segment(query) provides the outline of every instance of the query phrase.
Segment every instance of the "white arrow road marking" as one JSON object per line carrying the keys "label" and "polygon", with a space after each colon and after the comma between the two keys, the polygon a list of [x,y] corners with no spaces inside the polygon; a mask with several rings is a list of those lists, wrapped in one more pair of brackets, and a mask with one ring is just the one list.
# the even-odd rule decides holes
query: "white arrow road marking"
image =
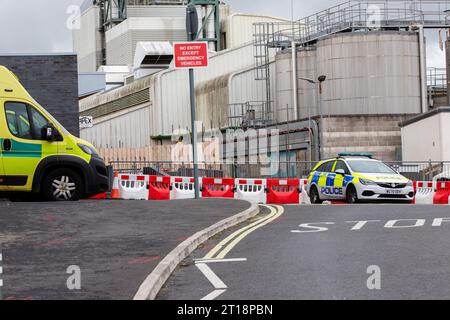
{"label": "white arrow road marking", "polygon": [[209,267],[209,266],[204,263],[197,263],[196,265],[197,267],[211,283],[215,288],[216,289],[226,289],[228,288],[223,282]]}
{"label": "white arrow road marking", "polygon": [[227,290],[224,289],[218,289],[220,290],[215,290],[200,300],[210,301],[208,300],[213,300],[222,294]]}
{"label": "white arrow road marking", "polygon": [[195,264],[197,267],[210,282],[214,286],[215,290],[210,293],[206,296],[200,300],[213,300],[225,292],[228,287],[224,283],[209,267],[206,263],[229,262],[238,262],[247,261],[247,258],[237,258],[233,259],[199,259],[195,260]]}

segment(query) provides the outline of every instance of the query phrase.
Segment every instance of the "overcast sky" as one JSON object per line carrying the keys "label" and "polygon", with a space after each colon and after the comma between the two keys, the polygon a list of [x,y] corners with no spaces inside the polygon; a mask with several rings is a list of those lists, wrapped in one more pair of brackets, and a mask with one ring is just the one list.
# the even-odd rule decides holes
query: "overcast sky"
{"label": "overcast sky", "polygon": [[[71,32],[66,25],[72,13],[67,10],[74,5],[79,5],[85,0],[1,0],[0,19],[0,53],[37,53],[60,52],[73,52]],[[256,13],[291,18],[291,0],[224,0],[231,5],[234,12]],[[294,17],[297,19],[327,8],[333,5],[345,2],[344,0],[294,0]],[[445,65],[443,53],[438,49],[436,41],[437,31],[428,32],[428,65],[441,67]]]}

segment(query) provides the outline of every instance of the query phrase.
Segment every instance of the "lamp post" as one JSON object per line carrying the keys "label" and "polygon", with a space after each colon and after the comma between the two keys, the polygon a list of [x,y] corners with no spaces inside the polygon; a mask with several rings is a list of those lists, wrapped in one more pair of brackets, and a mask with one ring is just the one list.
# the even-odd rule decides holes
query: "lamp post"
{"label": "lamp post", "polygon": [[326,80],[326,75],[322,75],[318,77],[318,95],[319,93],[318,102],[318,107],[320,115],[320,138],[319,155],[321,159],[323,155],[323,153],[324,133],[323,117],[322,102],[322,85],[325,80]]}
{"label": "lamp post", "polygon": [[[320,136],[319,155],[319,159],[316,160],[320,160],[320,159],[322,155],[320,150],[323,143],[323,116],[321,99],[322,91],[322,83],[326,80],[326,76],[324,75],[320,75],[322,76],[319,76],[317,81],[313,80],[314,79],[300,77],[297,79],[306,81],[319,87],[315,90],[317,91],[317,96],[318,110],[320,117]],[[312,162],[311,134],[311,114],[308,105],[308,121],[309,131],[310,153],[310,159]]]}

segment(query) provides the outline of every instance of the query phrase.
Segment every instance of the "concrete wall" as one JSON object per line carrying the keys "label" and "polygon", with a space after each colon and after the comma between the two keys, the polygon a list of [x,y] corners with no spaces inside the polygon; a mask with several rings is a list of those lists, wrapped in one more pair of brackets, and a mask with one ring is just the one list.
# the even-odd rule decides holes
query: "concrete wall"
{"label": "concrete wall", "polygon": [[79,136],[78,84],[77,65],[77,56],[73,54],[67,54],[65,55],[36,55],[16,56],[10,55],[4,56],[0,56],[0,65],[4,65],[15,73],[19,78],[21,82],[34,99],[56,118],[63,126],[73,134]]}
{"label": "concrete wall", "polygon": [[338,117],[324,118],[324,151],[323,159],[334,157],[341,152],[366,152],[373,153],[376,158],[389,161],[401,160],[400,157],[402,145],[401,132],[398,123],[405,120],[409,117],[405,115],[382,115],[380,116],[373,115],[369,116],[342,116]]}

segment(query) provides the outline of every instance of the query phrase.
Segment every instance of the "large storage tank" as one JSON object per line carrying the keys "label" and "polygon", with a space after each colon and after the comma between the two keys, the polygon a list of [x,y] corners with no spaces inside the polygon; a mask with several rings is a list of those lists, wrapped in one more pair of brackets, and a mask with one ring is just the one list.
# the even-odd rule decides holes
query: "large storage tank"
{"label": "large storage tank", "polygon": [[[298,100],[299,118],[307,118],[308,109],[312,110],[312,116],[318,115],[317,100],[317,92],[313,85],[299,78],[312,78],[316,80],[319,75],[326,75],[327,79],[323,86],[322,105],[324,115],[416,114],[421,112],[421,83],[418,32],[387,31],[381,32],[355,33],[338,34],[319,41],[316,46],[316,51],[301,51],[297,53]],[[291,54],[287,52],[277,55],[277,107],[283,109],[287,104],[292,105],[292,77]]]}

